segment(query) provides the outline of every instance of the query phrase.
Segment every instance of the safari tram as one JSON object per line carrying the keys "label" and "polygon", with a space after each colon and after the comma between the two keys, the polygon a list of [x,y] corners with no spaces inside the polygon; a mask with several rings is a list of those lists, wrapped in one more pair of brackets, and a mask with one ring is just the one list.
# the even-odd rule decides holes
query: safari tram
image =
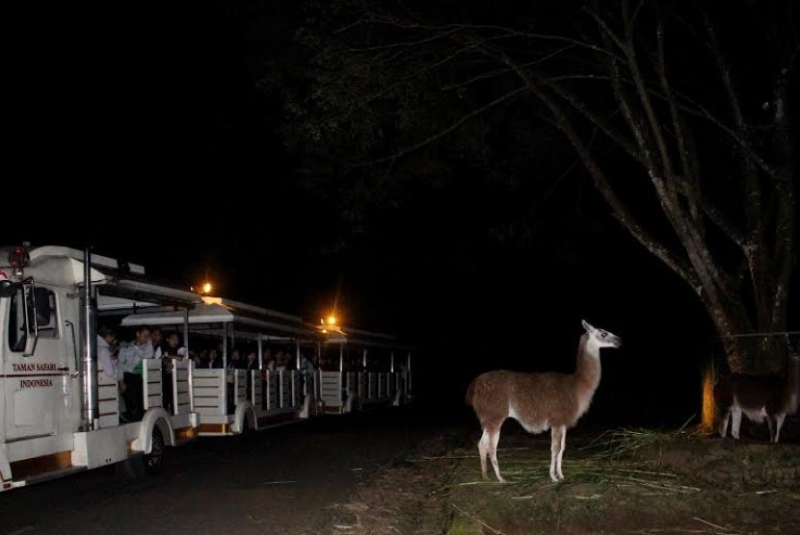
{"label": "safari tram", "polygon": [[[165,449],[208,437],[246,434],[329,414],[344,414],[373,407],[402,406],[413,400],[411,348],[400,343],[395,336],[339,326],[332,317],[314,323],[293,315],[158,282],[147,276],[143,266],[71,248],[56,246],[0,246],[0,479],[2,491],[114,464],[133,477],[157,473],[163,466]],[[141,359],[133,375],[110,373],[98,359],[98,351],[108,350],[106,334],[146,330],[174,333],[181,342],[177,358],[154,355]],[[130,404],[140,408],[137,414],[130,413]]]}

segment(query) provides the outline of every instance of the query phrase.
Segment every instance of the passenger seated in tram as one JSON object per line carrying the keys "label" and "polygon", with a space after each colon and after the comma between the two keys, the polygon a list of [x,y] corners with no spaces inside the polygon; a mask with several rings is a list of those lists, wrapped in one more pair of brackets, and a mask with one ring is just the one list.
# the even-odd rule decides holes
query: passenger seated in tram
{"label": "passenger seated in tram", "polygon": [[[263,357],[263,370],[273,372],[275,371],[276,367],[275,359],[273,358],[272,349],[268,348],[264,350]],[[261,375],[266,379],[266,373]]]}
{"label": "passenger seated in tram", "polygon": [[97,355],[99,368],[103,369],[103,374],[109,379],[117,382],[119,394],[118,399],[119,414],[122,415],[126,411],[124,397],[121,395],[124,389],[124,384],[122,380],[122,373],[118,364],[118,348],[116,343],[117,339],[116,331],[110,326],[100,327],[97,337]]}
{"label": "passenger seated in tram", "polygon": [[118,380],[117,364],[116,331],[110,327],[101,327],[97,336],[97,357],[99,366],[108,378],[114,380]]}
{"label": "passenger seated in tram", "polygon": [[121,387],[121,392],[124,397],[127,410],[120,418],[125,421],[137,421],[141,419],[144,413],[143,402],[143,386],[142,377],[143,359],[153,358],[154,352],[151,340],[151,328],[145,324],[138,327],[133,341],[121,344],[119,352],[119,366],[122,373],[123,383]]}
{"label": "passenger seated in tram", "polygon": [[[262,357],[262,368],[261,373],[262,381],[268,381],[268,376],[270,373],[274,374],[276,368],[275,361],[271,348],[265,348]],[[266,385],[262,390],[262,406],[267,408],[267,402],[268,388]]]}
{"label": "passenger seated in tram", "polygon": [[237,349],[233,349],[227,363],[227,370],[230,372],[237,369],[241,369],[243,366],[243,362],[240,355],[240,351]]}
{"label": "passenger seated in tram", "polygon": [[161,359],[163,355],[163,351],[166,345],[161,328],[157,326],[153,326],[151,329],[151,342],[153,346],[154,350],[154,358]]}
{"label": "passenger seated in tram", "polygon": [[236,370],[243,369],[244,365],[244,359],[241,358],[241,354],[239,349],[233,349],[230,354],[227,364],[226,371],[226,380],[228,385],[227,392],[227,397],[228,411],[231,411],[235,405],[235,380]]}
{"label": "passenger seated in tram", "polygon": [[206,357],[203,361],[200,367],[207,369],[221,369],[223,363],[221,358],[217,349],[213,348],[208,350]]}
{"label": "passenger seated in tram", "polygon": [[252,350],[247,352],[246,358],[244,362],[244,369],[250,371],[259,369],[259,365],[257,357],[257,351]]}
{"label": "passenger seated in tram", "polygon": [[288,356],[282,351],[278,351],[276,355],[276,371],[285,371],[288,369],[287,364]]}
{"label": "passenger seated in tram", "polygon": [[259,365],[257,357],[257,350],[251,350],[246,353],[246,357],[244,361],[244,368],[247,372],[247,380],[246,395],[249,400],[251,398],[253,375],[252,371],[259,371]]}
{"label": "passenger seated in tram", "polygon": [[301,353],[300,364],[300,372],[303,382],[303,392],[308,394],[308,385],[310,385],[314,375],[315,371],[315,366],[313,362],[307,357],[305,353]]}

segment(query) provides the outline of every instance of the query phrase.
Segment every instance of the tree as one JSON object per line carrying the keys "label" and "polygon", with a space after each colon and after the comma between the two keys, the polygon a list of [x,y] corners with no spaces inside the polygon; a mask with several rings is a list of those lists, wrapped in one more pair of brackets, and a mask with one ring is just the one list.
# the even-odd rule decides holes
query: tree
{"label": "tree", "polygon": [[[288,100],[298,118],[292,130],[296,146],[316,142],[313,152],[332,174],[385,185],[391,176],[408,176],[408,163],[420,158],[419,169],[448,167],[464,151],[489,147],[496,151],[489,165],[528,141],[530,155],[517,163],[518,172],[544,156],[531,142],[549,140],[548,132],[558,131],[571,147],[615,217],[637,241],[691,287],[721,337],[730,368],[738,372],[754,366],[773,370],[780,363],[774,347],[764,347],[754,356],[735,334],[786,331],[796,222],[794,153],[798,130],[792,99],[797,94],[798,24],[792,2],[760,3],[741,1],[720,4],[621,0],[614,2],[545,3],[489,13],[483,6],[451,5],[419,12],[355,2],[329,20],[349,20],[331,32],[301,31],[303,41],[315,51],[302,100]],[[503,148],[492,144],[492,133],[511,128],[523,138]]]}

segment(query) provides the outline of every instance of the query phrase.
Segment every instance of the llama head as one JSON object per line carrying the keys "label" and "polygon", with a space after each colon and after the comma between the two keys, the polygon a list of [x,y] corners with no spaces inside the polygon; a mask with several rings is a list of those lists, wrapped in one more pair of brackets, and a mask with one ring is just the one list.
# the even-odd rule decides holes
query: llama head
{"label": "llama head", "polygon": [[583,327],[588,335],[590,340],[594,342],[598,348],[606,347],[619,348],[621,345],[621,338],[603,329],[596,328],[594,327],[584,320],[582,320]]}

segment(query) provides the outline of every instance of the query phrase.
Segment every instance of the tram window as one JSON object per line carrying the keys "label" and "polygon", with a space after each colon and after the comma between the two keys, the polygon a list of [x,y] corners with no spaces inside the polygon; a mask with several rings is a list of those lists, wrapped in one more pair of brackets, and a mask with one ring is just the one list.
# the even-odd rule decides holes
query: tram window
{"label": "tram window", "polygon": [[57,302],[55,293],[47,288],[35,287],[36,307],[37,321],[40,338],[50,338],[54,339],[59,337],[57,317]]}

